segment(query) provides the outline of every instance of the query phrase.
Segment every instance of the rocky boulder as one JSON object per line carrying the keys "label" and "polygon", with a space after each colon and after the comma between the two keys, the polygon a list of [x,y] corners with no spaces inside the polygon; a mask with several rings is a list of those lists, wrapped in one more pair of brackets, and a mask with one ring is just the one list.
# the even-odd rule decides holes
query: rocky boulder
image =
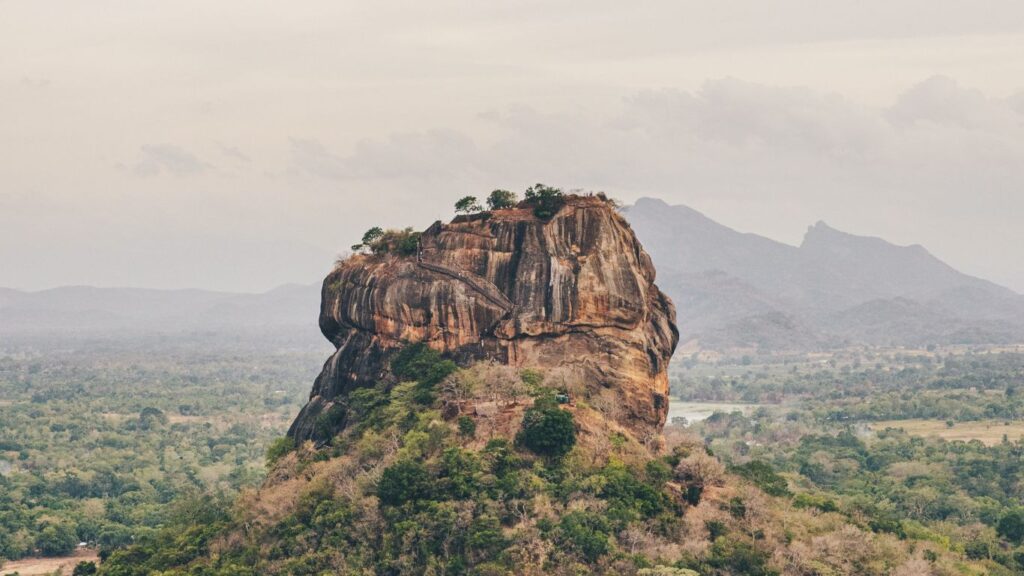
{"label": "rocky boulder", "polygon": [[320,321],[321,332],[337,347],[315,382],[310,399],[288,431],[293,438],[323,441],[345,426],[346,397],[353,389],[390,380],[389,354],[411,342],[422,342],[463,364],[488,359],[517,367],[535,367],[550,374],[555,370],[580,399],[604,408],[608,415],[642,440],[660,434],[668,409],[668,362],[678,341],[673,302],[654,285],[655,269],[624,218],[602,196],[573,196],[549,219],[539,219],[527,205],[458,218],[448,224],[436,223],[422,233],[416,255],[355,255],[340,263],[323,282]]}

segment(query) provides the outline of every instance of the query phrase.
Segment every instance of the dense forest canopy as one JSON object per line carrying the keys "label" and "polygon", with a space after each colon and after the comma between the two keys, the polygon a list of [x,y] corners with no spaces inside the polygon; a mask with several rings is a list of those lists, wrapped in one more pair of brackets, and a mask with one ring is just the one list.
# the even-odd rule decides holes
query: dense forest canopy
{"label": "dense forest canopy", "polygon": [[[358,394],[354,424],[324,449],[296,445],[282,436],[320,362],[320,354],[277,344],[250,351],[200,340],[191,343],[159,341],[65,347],[57,352],[33,345],[8,347],[0,357],[0,552],[6,558],[66,554],[82,542],[101,551],[100,574],[184,573],[207,574],[310,573],[347,566],[376,573],[515,573],[524,566],[560,574],[581,568],[600,573],[683,574],[773,574],[826,566],[838,573],[1012,574],[1024,567],[1022,399],[1024,355],[940,348],[928,351],[857,349],[824,356],[748,357],[710,363],[677,358],[671,379],[677,401],[741,402],[753,407],[666,429],[666,454],[652,457],[617,433],[593,436],[591,407],[577,404],[572,413],[560,409],[558,379],[547,381],[543,371],[511,375],[486,366],[464,370],[425,349],[409,348],[395,361],[407,384]],[[533,414],[509,429],[475,417],[442,418],[438,407],[450,400],[532,406]],[[273,483],[287,477],[302,483],[270,519],[254,515],[252,487],[265,482],[268,469],[274,479],[261,495],[279,494]],[[232,537],[259,518],[262,525],[252,544],[230,544]]]}

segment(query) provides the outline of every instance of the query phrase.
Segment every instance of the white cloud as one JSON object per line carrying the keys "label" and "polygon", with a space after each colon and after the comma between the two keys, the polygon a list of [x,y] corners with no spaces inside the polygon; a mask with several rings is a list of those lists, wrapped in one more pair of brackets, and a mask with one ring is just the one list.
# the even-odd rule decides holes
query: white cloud
{"label": "white cloud", "polygon": [[340,180],[351,179],[365,179],[438,178],[448,176],[457,171],[472,171],[478,161],[478,147],[468,136],[452,130],[431,130],[426,132],[394,134],[383,140],[366,139],[357,143],[353,152],[343,157],[331,152],[320,141],[305,139],[291,139],[291,154],[292,170],[323,178]]}
{"label": "white cloud", "polygon": [[211,170],[213,166],[201,160],[190,152],[178,146],[169,144],[156,144],[140,146],[138,161],[132,165],[131,170],[134,175],[145,177],[156,176],[162,174],[177,176],[195,175]]}
{"label": "white cloud", "polygon": [[[0,26],[0,225],[0,284],[30,287],[104,279],[164,286],[172,262],[191,263],[188,237],[298,240],[329,254],[352,243],[369,225],[423,225],[448,215],[454,198],[499,187],[520,189],[535,181],[606,190],[627,200],[646,193],[693,205],[725,223],[795,242],[805,224],[823,218],[838,226],[903,242],[921,242],[959,267],[1024,289],[1021,225],[1021,117],[1024,107],[1024,4],[1017,0],[860,0],[697,1],[531,0],[511,3],[393,0],[361,3],[311,0],[284,9],[276,2],[241,0],[156,2],[57,0],[5,3]],[[176,277],[176,284],[238,289],[287,277],[298,256],[268,258],[258,275],[209,266]],[[128,275],[118,254],[150,234],[167,251]],[[80,266],[101,251],[108,263]],[[912,88],[917,80],[938,74],[960,81],[938,78]]]}
{"label": "white cloud", "polygon": [[222,143],[218,143],[218,147],[221,153],[226,157],[231,159],[236,162],[246,163],[246,164],[251,162],[251,158],[246,154],[237,146],[229,146]]}
{"label": "white cloud", "polygon": [[451,131],[432,131],[361,141],[350,154],[330,153],[318,142],[293,142],[293,162],[307,172],[339,181],[352,181],[389,194],[410,187],[432,196],[444,194],[450,182],[479,192],[494,186],[524,185],[538,180],[565,186],[607,189],[630,199],[646,193],[696,205],[724,223],[797,242],[804,225],[823,218],[854,231],[880,235],[901,243],[921,242],[968,271],[1024,288],[1024,275],[1007,264],[1024,247],[1024,234],[1018,226],[1024,202],[1024,118],[1011,100],[990,98],[948,78],[936,77],[919,82],[888,107],[863,106],[839,95],[801,88],[767,86],[733,79],[714,80],[697,91],[645,91],[624,100],[620,110],[606,114],[550,114],[522,106],[483,116],[502,135],[490,141]]}
{"label": "white cloud", "polygon": [[[802,88],[773,87],[729,79],[710,81],[700,91],[645,91],[625,100],[620,110],[610,114],[546,114],[523,106],[484,116],[499,128],[502,136],[489,144],[457,131],[431,131],[361,141],[349,155],[330,152],[319,142],[293,140],[292,159],[296,167],[313,175],[340,180],[474,176],[532,181],[532,173],[624,189],[718,193],[736,186],[778,188],[782,185],[800,185],[792,195],[843,194],[831,184],[860,186],[866,194],[885,186],[907,197],[928,197],[940,191],[963,195],[957,177],[975,169],[996,170],[1008,180],[993,183],[993,193],[1024,183],[1024,164],[1010,161],[1024,158],[1024,117],[1006,100],[989,99],[946,78],[931,78],[915,86],[889,108],[871,108],[835,95]],[[988,175],[975,172],[970,175],[983,181]]]}

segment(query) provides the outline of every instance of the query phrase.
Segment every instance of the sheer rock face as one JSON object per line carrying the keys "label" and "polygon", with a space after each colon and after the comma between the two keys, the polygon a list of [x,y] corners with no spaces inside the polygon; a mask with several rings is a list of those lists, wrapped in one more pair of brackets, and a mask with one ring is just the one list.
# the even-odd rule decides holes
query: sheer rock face
{"label": "sheer rock face", "polygon": [[448,225],[436,223],[421,235],[419,257],[356,255],[343,262],[323,281],[320,330],[338,347],[315,382],[310,399],[288,432],[297,439],[324,440],[345,426],[345,402],[350,390],[391,378],[388,372],[388,353],[410,342],[423,342],[462,363],[486,358],[518,367],[536,367],[551,374],[553,369],[576,380],[573,388],[596,405],[606,406],[610,416],[643,440],[661,432],[669,407],[667,365],[678,339],[673,303],[654,285],[655,269],[627,223],[608,203],[596,197],[568,196],[564,205],[550,220],[537,219],[529,208],[523,207],[458,218]]}

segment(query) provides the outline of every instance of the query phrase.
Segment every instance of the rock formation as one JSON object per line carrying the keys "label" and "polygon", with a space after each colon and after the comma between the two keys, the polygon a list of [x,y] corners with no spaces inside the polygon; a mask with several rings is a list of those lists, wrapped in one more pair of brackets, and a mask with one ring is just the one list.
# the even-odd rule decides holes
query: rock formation
{"label": "rock formation", "polygon": [[[418,255],[354,255],[338,265],[323,282],[320,328],[337,349],[315,382],[309,401],[288,431],[297,440],[322,440],[345,426],[345,402],[350,390],[392,378],[388,370],[389,353],[411,342],[422,342],[463,364],[481,359],[573,375],[584,399],[609,406],[610,416],[639,438],[661,433],[668,410],[668,362],[678,340],[673,303],[656,287],[654,266],[626,222],[603,197],[571,195],[550,219],[539,219],[527,205],[457,218],[449,224],[435,223],[421,235]],[[330,411],[330,429],[324,430],[322,416]]]}

